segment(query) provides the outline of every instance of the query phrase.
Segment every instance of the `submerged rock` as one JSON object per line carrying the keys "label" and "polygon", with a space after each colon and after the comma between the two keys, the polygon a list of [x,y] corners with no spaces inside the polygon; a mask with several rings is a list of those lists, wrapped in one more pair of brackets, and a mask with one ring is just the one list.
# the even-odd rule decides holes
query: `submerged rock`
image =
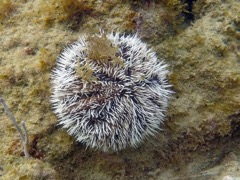
{"label": "submerged rock", "polygon": [[[17,1],[8,0],[0,3],[0,9],[8,8],[2,16],[0,44],[0,94],[4,98],[10,109],[20,122],[24,118],[30,137],[30,153],[32,159],[23,159],[21,143],[18,134],[1,107],[0,132],[0,172],[2,177],[9,177],[14,171],[14,176],[20,177],[24,174],[39,174],[34,171],[42,170],[51,177],[61,179],[71,178],[92,179],[96,178],[101,179],[126,178],[132,177],[140,179],[152,178],[156,179],[177,178],[190,178],[197,174],[201,178],[210,177],[233,178],[238,177],[239,148],[240,102],[240,56],[239,52],[240,28],[239,16],[240,12],[240,4],[238,0],[219,1],[208,1],[200,0],[192,1],[191,9],[192,18],[187,20],[184,11],[185,5],[179,1],[138,1],[102,1],[92,0],[87,2],[80,0],[70,4],[57,0],[48,2],[41,0],[28,1],[24,0]],[[66,44],[74,42],[82,32],[90,31],[94,33],[98,28],[103,28],[107,31],[138,32],[143,39],[154,46],[157,53],[165,58],[171,72],[168,77],[175,93],[170,102],[164,131],[154,138],[150,138],[137,149],[131,148],[116,153],[104,153],[87,149],[80,144],[75,144],[72,138],[55,126],[58,121],[51,109],[49,77],[57,56]],[[236,159],[228,162],[222,161],[231,152],[236,155]],[[24,163],[29,168],[19,169],[11,165]],[[31,178],[40,176],[29,175]],[[72,5],[75,11],[70,11]]]}

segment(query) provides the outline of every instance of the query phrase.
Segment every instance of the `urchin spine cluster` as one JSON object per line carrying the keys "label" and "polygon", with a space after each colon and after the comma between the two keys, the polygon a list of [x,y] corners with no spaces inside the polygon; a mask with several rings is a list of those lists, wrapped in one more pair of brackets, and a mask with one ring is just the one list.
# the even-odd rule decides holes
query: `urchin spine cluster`
{"label": "urchin spine cluster", "polygon": [[136,147],[143,139],[149,135],[154,135],[160,128],[160,126],[163,121],[171,90],[166,78],[168,72],[167,66],[163,61],[158,59],[153,51],[135,35],[121,35],[118,33],[112,33],[108,34],[102,33],[98,35],[84,35],[76,42],[67,47],[58,58],[56,66],[53,71],[51,76],[52,88],[52,93],[51,100],[54,111],[59,119],[59,124],[68,129],[68,133],[76,137],[78,141],[83,143],[90,147],[105,150],[103,151],[111,150],[118,151],[129,146]]}

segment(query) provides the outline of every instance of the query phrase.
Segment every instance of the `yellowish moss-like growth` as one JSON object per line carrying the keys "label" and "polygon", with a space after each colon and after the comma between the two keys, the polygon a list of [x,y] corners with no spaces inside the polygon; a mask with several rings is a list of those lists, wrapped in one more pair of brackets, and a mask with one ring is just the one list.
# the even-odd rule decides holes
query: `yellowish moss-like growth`
{"label": "yellowish moss-like growth", "polygon": [[2,21],[9,17],[11,13],[15,10],[16,7],[15,6],[12,2],[11,0],[1,0],[0,3],[0,21]]}
{"label": "yellowish moss-like growth", "polygon": [[132,18],[134,23],[128,23],[128,30],[131,27],[139,32],[142,38],[154,44],[157,44],[170,37],[174,35],[183,31],[185,27],[186,27],[190,24],[185,22],[189,22],[188,15],[192,14],[187,9],[191,10],[190,5],[180,0],[160,0],[158,1],[130,1],[132,9],[137,9],[138,15],[135,14]]}
{"label": "yellowish moss-like growth", "polygon": [[1,159],[1,164],[0,175],[1,179],[5,180],[10,179],[28,180],[29,179],[59,179],[55,170],[51,168],[50,164],[42,162],[42,161],[35,159],[17,158],[13,156],[6,156]]}
{"label": "yellowish moss-like growth", "polygon": [[[157,12],[161,14],[161,18],[171,24],[177,25],[178,24],[182,23],[184,19],[184,16],[181,14],[184,12],[188,12],[187,9],[187,3],[186,3],[181,0],[157,0],[154,2],[155,6],[161,5],[158,7],[158,11]],[[150,8],[154,8],[154,6],[151,6],[151,2],[146,2],[143,4],[141,3],[145,1],[132,1],[131,4],[135,7],[136,5],[142,7],[148,6]]]}
{"label": "yellowish moss-like growth", "polygon": [[37,144],[37,148],[44,152],[44,159],[47,160],[52,160],[65,157],[71,150],[73,146],[74,142],[74,139],[65,132],[63,131],[54,131],[50,136],[46,136],[42,137],[42,140]]}
{"label": "yellowish moss-like growth", "polygon": [[90,82],[94,80],[97,80],[91,75],[93,74],[93,70],[90,68],[88,63],[84,64],[86,65],[80,66],[80,65],[79,63],[76,69],[76,75],[80,77],[81,77],[81,79],[85,82]]}
{"label": "yellowish moss-like growth", "polygon": [[162,3],[167,7],[167,11],[170,13],[166,13],[166,14],[169,19],[168,20],[170,23],[172,20],[173,24],[174,25],[181,24],[183,22],[184,18],[181,14],[181,13],[186,12],[188,11],[186,10],[187,4],[180,0],[162,0]]}
{"label": "yellowish moss-like growth", "polygon": [[88,37],[89,47],[89,59],[91,59],[99,62],[100,63],[105,63],[109,62],[114,64],[112,65],[114,65],[118,64],[123,65],[123,61],[118,56],[117,58],[118,47],[114,47],[110,41],[107,38],[105,34],[103,34],[102,37],[96,36],[98,35],[90,36]]}
{"label": "yellowish moss-like growth", "polygon": [[41,16],[41,20],[43,20],[44,24],[44,25],[48,27],[53,25],[55,23],[66,23],[68,27],[72,29],[76,29],[81,21],[83,15],[91,12],[92,10],[91,6],[91,2],[89,2],[81,0],[75,1],[77,0],[66,0],[68,1],[60,0],[53,0],[49,1],[40,1],[39,4],[39,11],[36,13]]}
{"label": "yellowish moss-like growth", "polygon": [[[114,47],[111,42],[107,39],[106,34],[103,34],[101,37],[96,35],[90,36],[87,38],[88,46],[88,59],[96,61],[99,65],[100,66],[104,64],[108,64],[113,66],[120,65],[118,66],[123,66],[124,64],[121,58],[117,57],[118,51],[118,47]],[[92,77],[93,71],[90,67],[88,62],[86,62],[83,66],[78,65],[76,71],[77,76],[81,77],[84,82],[91,82],[97,79],[93,75]]]}
{"label": "yellowish moss-like growth", "polygon": [[4,69],[2,68],[1,67],[0,76],[0,83],[1,87],[3,87],[7,85],[9,85],[13,83],[14,83],[14,72],[13,67],[9,67]]}
{"label": "yellowish moss-like growth", "polygon": [[38,69],[41,71],[46,71],[52,69],[53,65],[55,61],[55,57],[54,55],[49,49],[45,48],[41,48],[39,51],[38,66],[39,64]]}
{"label": "yellowish moss-like growth", "polygon": [[[168,121],[167,124],[176,134],[186,128],[186,134],[191,136],[183,139],[192,140],[192,148],[218,137],[229,136],[232,132],[232,125],[230,119],[234,114],[239,114],[240,86],[240,78],[238,56],[236,47],[237,41],[236,35],[237,33],[237,24],[235,23],[240,3],[233,2],[228,5],[210,6],[206,6],[207,12],[201,19],[195,21],[193,25],[182,33],[174,38],[168,39],[161,44],[159,50],[170,61],[172,73],[169,77],[177,95],[177,99],[172,102],[172,106],[169,109],[169,114],[174,121]],[[199,11],[203,7],[201,3],[201,8],[198,7]]]}

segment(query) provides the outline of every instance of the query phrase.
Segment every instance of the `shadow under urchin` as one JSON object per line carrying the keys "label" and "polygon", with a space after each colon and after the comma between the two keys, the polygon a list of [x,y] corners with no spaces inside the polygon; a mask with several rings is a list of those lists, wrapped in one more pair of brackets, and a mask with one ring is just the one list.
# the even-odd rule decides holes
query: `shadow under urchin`
{"label": "shadow under urchin", "polygon": [[153,51],[135,35],[121,35],[118,33],[101,33],[98,35],[84,35],[76,42],[68,46],[60,55],[57,59],[57,63],[51,74],[52,91],[51,102],[55,113],[59,120],[59,124],[66,128],[69,134],[75,136],[78,141],[83,143],[87,146],[105,151],[111,150],[118,151],[129,146],[135,147],[149,135],[153,135],[160,129],[168,103],[169,97],[172,92],[166,78],[168,72],[167,66],[162,59],[158,59]]}

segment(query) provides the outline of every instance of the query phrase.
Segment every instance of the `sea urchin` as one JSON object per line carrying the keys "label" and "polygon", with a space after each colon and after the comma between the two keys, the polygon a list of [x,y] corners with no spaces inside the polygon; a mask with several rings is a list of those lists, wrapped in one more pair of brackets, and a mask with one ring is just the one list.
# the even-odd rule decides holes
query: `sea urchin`
{"label": "sea urchin", "polygon": [[154,52],[150,49],[135,35],[121,35],[118,33],[111,33],[109,34],[101,33],[98,35],[84,35],[76,42],[68,46],[57,59],[57,63],[52,73],[51,79],[52,85],[52,92],[51,101],[55,112],[59,119],[59,124],[68,129],[68,133],[76,137],[78,141],[83,143],[91,147],[101,149],[105,151],[110,150],[118,151],[128,146],[132,146],[136,147],[146,136],[154,134],[159,129],[164,117],[164,113],[168,104],[169,95],[171,94],[170,86],[167,81],[166,76],[168,72],[167,65],[157,58]]}

